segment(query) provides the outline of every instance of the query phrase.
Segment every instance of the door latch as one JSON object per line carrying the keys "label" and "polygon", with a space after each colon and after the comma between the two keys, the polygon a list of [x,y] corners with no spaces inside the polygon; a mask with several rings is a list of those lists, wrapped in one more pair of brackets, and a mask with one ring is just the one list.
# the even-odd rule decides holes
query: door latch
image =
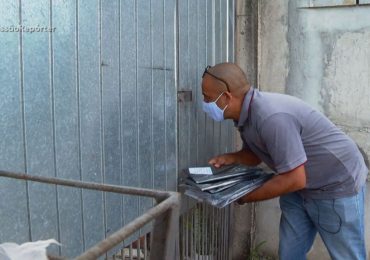
{"label": "door latch", "polygon": [[187,102],[191,102],[192,100],[192,91],[190,90],[179,90],[177,93],[177,99],[179,103]]}

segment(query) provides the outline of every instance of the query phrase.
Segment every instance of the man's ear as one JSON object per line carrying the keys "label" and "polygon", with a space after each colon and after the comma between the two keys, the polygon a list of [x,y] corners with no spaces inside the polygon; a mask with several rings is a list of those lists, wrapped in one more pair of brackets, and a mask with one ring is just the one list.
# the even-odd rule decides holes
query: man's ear
{"label": "man's ear", "polygon": [[223,93],[227,96],[227,100],[229,101],[233,99],[233,97],[231,93],[227,91]]}

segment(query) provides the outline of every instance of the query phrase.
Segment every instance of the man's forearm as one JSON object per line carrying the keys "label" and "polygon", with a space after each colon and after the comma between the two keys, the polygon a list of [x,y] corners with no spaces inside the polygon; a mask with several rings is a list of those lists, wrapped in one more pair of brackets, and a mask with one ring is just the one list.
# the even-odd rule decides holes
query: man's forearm
{"label": "man's forearm", "polygon": [[240,151],[232,153],[235,156],[236,160],[237,163],[246,165],[253,166],[257,165],[261,163],[261,160],[253,153],[249,151],[244,150],[240,150]]}
{"label": "man's forearm", "polygon": [[240,200],[242,203],[259,201],[264,200],[270,199],[276,197],[292,192],[305,188],[306,179],[304,167],[303,165],[287,173],[281,174],[273,177],[259,188],[252,192],[247,195]]}

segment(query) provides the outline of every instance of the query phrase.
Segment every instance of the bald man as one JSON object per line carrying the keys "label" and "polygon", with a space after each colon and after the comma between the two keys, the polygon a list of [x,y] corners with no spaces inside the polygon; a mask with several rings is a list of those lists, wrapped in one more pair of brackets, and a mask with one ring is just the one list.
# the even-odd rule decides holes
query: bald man
{"label": "bald man", "polygon": [[364,235],[364,208],[365,184],[368,171],[357,145],[322,114],[297,98],[280,94],[261,92],[251,86],[242,70],[237,65],[230,63],[223,63],[212,67],[208,66],[203,73],[202,88],[204,98],[203,109],[213,120],[220,121],[227,119],[234,120],[243,141],[243,147],[240,151],[221,155],[211,159],[209,163],[216,167],[236,163],[254,166],[263,162],[276,172],[275,176],[259,188],[240,199],[238,203],[245,203],[265,200],[280,196],[280,206],[281,210],[279,254],[281,260],[293,260],[306,259],[306,255],[312,245],[318,231],[333,259],[366,259],[366,253]]}

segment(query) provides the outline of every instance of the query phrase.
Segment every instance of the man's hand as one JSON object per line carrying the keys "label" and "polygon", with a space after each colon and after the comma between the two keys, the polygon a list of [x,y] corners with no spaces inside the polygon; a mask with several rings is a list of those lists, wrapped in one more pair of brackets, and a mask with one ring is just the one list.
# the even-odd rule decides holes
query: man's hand
{"label": "man's hand", "polygon": [[229,153],[217,156],[213,158],[208,163],[217,168],[218,168],[222,166],[229,165],[234,163],[247,165],[250,166],[254,166],[258,165],[261,161],[255,154],[250,151],[242,150],[233,153]]}
{"label": "man's hand", "polygon": [[235,154],[229,153],[230,154],[225,154],[217,156],[211,159],[208,163],[217,168],[227,165],[229,165],[237,162],[237,157]]}

